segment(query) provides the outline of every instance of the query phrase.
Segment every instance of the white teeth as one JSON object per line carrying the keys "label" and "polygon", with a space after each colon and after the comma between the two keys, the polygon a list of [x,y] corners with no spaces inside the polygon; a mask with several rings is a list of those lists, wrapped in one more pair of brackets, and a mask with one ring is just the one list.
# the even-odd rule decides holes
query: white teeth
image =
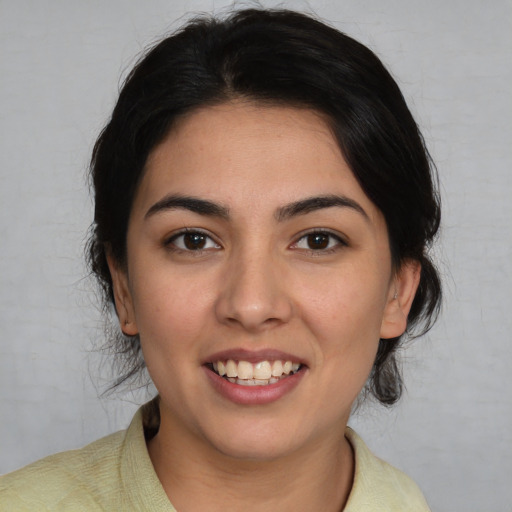
{"label": "white teeth", "polygon": [[281,361],[279,360],[275,360],[272,366],[272,376],[275,377],[280,377],[283,373],[283,366]]}
{"label": "white teeth", "polygon": [[247,386],[261,386],[270,384],[268,379],[250,379],[246,380],[242,379],[236,379],[235,383],[240,385]]}
{"label": "white teeth", "polygon": [[239,380],[240,379],[245,379],[243,380],[252,379],[253,379],[253,377],[261,378],[259,376],[255,375],[253,375],[253,365],[250,363],[246,361],[240,361],[238,364],[238,371],[237,371]]}
{"label": "white teeth", "polygon": [[233,377],[233,378],[238,376],[237,369],[237,364],[232,360],[228,360],[226,364],[226,373],[227,377]]}
{"label": "white teeth", "polygon": [[290,361],[275,360],[272,363],[266,360],[253,364],[247,361],[237,361],[229,359],[225,362],[220,360],[212,363],[213,369],[221,376],[225,376],[230,382],[248,386],[258,386],[272,384],[279,381],[279,379],[292,373],[296,373],[300,368],[300,363],[293,363]]}
{"label": "white teeth", "polygon": [[[267,361],[263,361],[254,365],[254,373],[253,375],[254,379],[260,379],[268,381],[272,375],[270,363]],[[239,375],[239,378],[244,378]],[[240,367],[241,362],[238,366]]]}

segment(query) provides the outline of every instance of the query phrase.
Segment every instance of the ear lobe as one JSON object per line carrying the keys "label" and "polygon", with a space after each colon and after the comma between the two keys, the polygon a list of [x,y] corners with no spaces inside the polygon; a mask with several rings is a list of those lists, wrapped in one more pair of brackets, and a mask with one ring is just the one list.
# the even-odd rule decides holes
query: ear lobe
{"label": "ear lobe", "polygon": [[119,267],[119,265],[114,259],[109,251],[107,255],[107,261],[112,279],[115,303],[116,310],[122,332],[126,335],[133,336],[138,334],[138,330],[135,319],[133,304],[128,282],[127,272]]}
{"label": "ear lobe", "polygon": [[404,262],[396,275],[390,288],[381,326],[380,338],[385,339],[394,338],[403,334],[407,327],[407,318],[415,296],[420,281],[421,273],[421,264],[415,260],[409,260]]}

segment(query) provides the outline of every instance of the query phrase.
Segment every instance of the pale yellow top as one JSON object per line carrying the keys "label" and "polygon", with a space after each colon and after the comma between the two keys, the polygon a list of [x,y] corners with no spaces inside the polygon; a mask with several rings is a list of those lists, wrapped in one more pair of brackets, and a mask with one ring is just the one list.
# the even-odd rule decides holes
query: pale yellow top
{"label": "pale yellow top", "polygon": [[[127,430],[121,431],[101,439],[83,448],[50,456],[21,469],[0,478],[0,512],[83,511],[91,512],[100,511],[107,512],[123,511],[176,512],[160,484],[149,457],[144,436],[143,415],[147,417],[148,408],[141,408],[136,414]],[[374,456],[353,430],[347,427],[346,436],[354,449],[356,465],[354,483],[344,512],[430,512],[429,508],[416,484],[406,475]]]}

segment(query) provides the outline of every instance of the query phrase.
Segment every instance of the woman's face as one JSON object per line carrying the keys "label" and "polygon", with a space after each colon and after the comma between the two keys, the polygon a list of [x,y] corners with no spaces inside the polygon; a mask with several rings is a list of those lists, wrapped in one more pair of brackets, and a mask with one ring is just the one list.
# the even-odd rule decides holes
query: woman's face
{"label": "woman's face", "polygon": [[352,404],[369,375],[380,339],[403,333],[409,295],[414,293],[417,268],[393,274],[385,219],[360,188],[323,119],[312,111],[281,107],[265,107],[240,102],[205,108],[185,117],[151,154],[131,212],[127,240],[127,273],[112,266],[117,307],[124,332],[131,334],[139,333],[147,368],[161,396],[162,427],[180,438],[235,457],[263,459],[284,455],[326,439],[342,437]]}

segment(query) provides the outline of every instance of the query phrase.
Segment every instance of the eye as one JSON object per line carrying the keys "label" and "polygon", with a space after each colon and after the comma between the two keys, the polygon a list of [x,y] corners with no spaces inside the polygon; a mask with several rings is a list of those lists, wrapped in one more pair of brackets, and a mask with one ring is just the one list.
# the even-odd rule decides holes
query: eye
{"label": "eye", "polygon": [[166,245],[171,245],[175,249],[183,251],[195,251],[197,252],[212,249],[220,249],[221,247],[207,234],[201,231],[186,230],[188,231],[181,232],[174,235],[166,242]]}
{"label": "eye", "polygon": [[346,246],[346,243],[340,236],[328,231],[316,231],[305,234],[292,245],[292,249],[297,249],[315,252],[320,252],[322,251],[329,252],[341,246]]}

